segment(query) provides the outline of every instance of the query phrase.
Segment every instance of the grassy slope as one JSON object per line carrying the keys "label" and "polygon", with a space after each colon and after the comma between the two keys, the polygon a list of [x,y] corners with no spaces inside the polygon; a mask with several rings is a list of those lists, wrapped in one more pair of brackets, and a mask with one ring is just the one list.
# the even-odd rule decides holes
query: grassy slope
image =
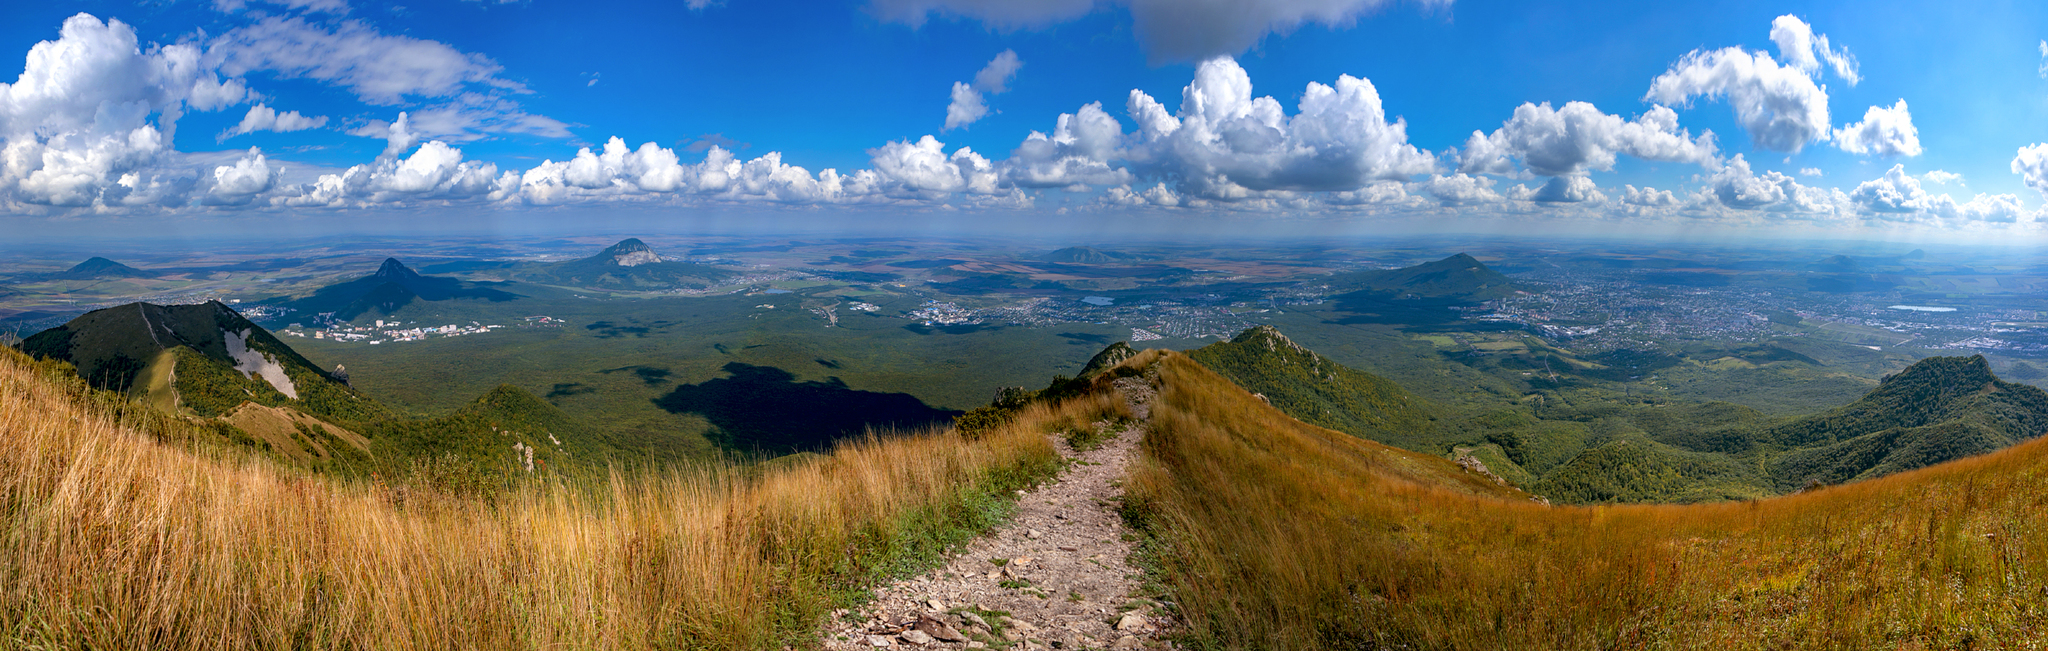
{"label": "grassy slope", "polygon": [[1701,505],[1544,507],[1439,460],[1406,453],[1293,421],[1181,355],[1161,358],[1161,394],[1143,458],[1131,476],[1128,515],[1151,533],[1150,555],[1190,621],[1188,643],[1209,648],[1611,649],[1616,648],[2015,648],[2048,635],[2048,612],[2038,607],[2048,576],[2048,441],[2032,441],[2000,452],[1850,485],[1769,500]]}
{"label": "grassy slope", "polygon": [[939,561],[943,549],[1002,518],[1011,490],[1046,476],[1058,467],[1044,424],[1102,408],[1098,400],[1028,407],[1013,423],[966,440],[942,431],[845,445],[824,456],[757,472],[724,465],[614,476],[582,484],[524,482],[485,501],[445,493],[430,485],[349,482],[296,471],[244,451],[192,443],[194,425],[84,385],[69,368],[0,349],[0,458],[0,644],[3,648],[231,648],[776,648],[811,631],[822,614],[857,597],[865,584]]}
{"label": "grassy slope", "polygon": [[1414,450],[1438,449],[1448,445],[1438,421],[1439,408],[1390,381],[1329,361],[1282,336],[1276,328],[1262,327],[1247,330],[1230,341],[1213,344],[1187,353],[1189,357],[1247,390],[1262,395],[1273,406],[1308,423],[1349,433],[1355,436]]}

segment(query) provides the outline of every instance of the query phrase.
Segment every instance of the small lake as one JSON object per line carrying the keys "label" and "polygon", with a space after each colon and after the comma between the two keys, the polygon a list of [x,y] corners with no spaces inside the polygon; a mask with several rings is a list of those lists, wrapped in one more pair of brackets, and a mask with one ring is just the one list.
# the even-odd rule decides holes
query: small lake
{"label": "small lake", "polygon": [[1096,296],[1089,296],[1081,299],[1081,302],[1097,306],[1108,306],[1114,303],[1114,298]]}
{"label": "small lake", "polygon": [[1908,305],[1896,305],[1888,307],[1891,309],[1924,312],[1954,312],[1958,309],[1950,307],[1936,307]]}

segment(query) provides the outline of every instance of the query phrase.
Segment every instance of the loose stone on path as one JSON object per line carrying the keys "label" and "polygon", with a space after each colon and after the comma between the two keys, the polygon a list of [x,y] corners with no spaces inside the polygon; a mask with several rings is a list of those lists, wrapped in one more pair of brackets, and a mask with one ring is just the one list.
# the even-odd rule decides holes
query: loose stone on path
{"label": "loose stone on path", "polygon": [[1021,649],[1117,649],[1170,648],[1164,638],[1174,620],[1156,602],[1141,598],[1137,578],[1143,573],[1126,561],[1135,549],[1114,507],[1122,493],[1121,481],[1142,437],[1153,391],[1141,378],[1123,378],[1115,383],[1141,421],[1093,451],[1075,451],[1056,435],[1055,442],[1065,457],[1076,460],[1058,480],[1020,494],[1013,521],[970,545],[940,569],[876,589],[876,600],[856,613],[840,612],[825,625],[823,648],[845,651],[889,646],[917,649],[979,649],[993,646]]}

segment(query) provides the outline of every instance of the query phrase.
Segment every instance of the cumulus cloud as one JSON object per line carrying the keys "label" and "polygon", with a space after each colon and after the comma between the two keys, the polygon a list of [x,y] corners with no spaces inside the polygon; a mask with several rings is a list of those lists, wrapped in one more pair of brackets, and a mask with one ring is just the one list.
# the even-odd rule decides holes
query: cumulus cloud
{"label": "cumulus cloud", "polygon": [[[1814,47],[1825,46],[1824,37],[1813,37],[1810,28],[1793,16],[1784,16],[1774,21],[1773,38],[1791,65],[1781,65],[1767,53],[1747,51],[1739,47],[1692,51],[1653,80],[1645,99],[1668,105],[1688,105],[1695,97],[1724,98],[1734,107],[1738,120],[1758,148],[1796,153],[1808,144],[1830,138],[1830,121],[1825,90],[1814,81],[1820,69]],[[1845,54],[1822,53],[1831,63],[1839,59],[1847,63],[1836,64],[1837,74],[1855,75],[1853,62]]]}
{"label": "cumulus cloud", "polygon": [[1082,185],[1129,185],[1133,176],[1125,169],[1112,167],[1111,160],[1120,155],[1123,136],[1120,124],[1096,102],[1082,107],[1074,114],[1060,114],[1051,136],[1033,130],[1000,166],[1004,180],[1015,186],[1030,188],[1062,187]]}
{"label": "cumulus cloud", "polygon": [[213,169],[202,202],[212,205],[242,205],[250,203],[255,197],[274,188],[283,172],[282,167],[274,166],[264,157],[259,149],[251,148],[246,155],[231,165],[218,166]]}
{"label": "cumulus cloud", "polygon": [[1967,202],[1958,202],[1946,194],[1937,195],[1926,192],[1915,178],[1905,172],[1902,165],[1895,165],[1880,178],[1860,184],[1848,197],[1860,211],[1878,218],[1893,221],[1925,221],[1933,219],[1957,223],[2013,224],[2025,220],[2029,215],[2015,194],[1979,194]]}
{"label": "cumulus cloud", "polygon": [[1159,183],[1148,189],[1136,192],[1128,185],[1111,187],[1103,194],[1100,201],[1106,205],[1126,207],[1148,206],[1161,207],[1176,207],[1182,204],[1182,198],[1163,183]]}
{"label": "cumulus cloud", "polygon": [[1899,99],[1893,107],[1872,106],[1868,109],[1862,121],[1837,129],[1833,133],[1836,146],[1846,152],[1887,157],[1913,157],[1923,152],[1905,100]]}
{"label": "cumulus cloud", "polygon": [[1802,176],[1815,177],[1821,176],[1825,173],[1820,169],[1816,167],[1807,167],[1799,169],[1799,174]]}
{"label": "cumulus cloud", "polygon": [[[1242,53],[1269,33],[1285,33],[1310,22],[1335,27],[1347,27],[1360,17],[1389,4],[1392,0],[1206,0],[1191,2],[1184,0],[1105,0],[1104,4],[1122,5],[1131,13],[1139,42],[1154,61],[1192,61]],[[999,28],[1036,27],[1078,18],[1091,12],[1097,5],[1096,0],[870,0],[870,11],[881,19],[919,27],[933,15],[976,19]],[[1425,9],[1451,6],[1451,0],[1418,0]]]}
{"label": "cumulus cloud", "polygon": [[1922,179],[1929,182],[1941,185],[1945,185],[1953,181],[1959,186],[1964,185],[1963,180],[1963,175],[1958,173],[1952,173],[1937,169],[1928,172],[1922,175]]}
{"label": "cumulus cloud", "polygon": [[1860,184],[1849,196],[1861,210],[1877,213],[1909,213],[1921,211],[1928,197],[1916,179],[1904,172],[1903,165],[1895,165],[1880,178]]}
{"label": "cumulus cloud", "polygon": [[1801,185],[1790,177],[1775,171],[1768,171],[1760,175],[1754,173],[1742,155],[1738,154],[1727,162],[1721,170],[1708,178],[1708,192],[1717,202],[1726,207],[1743,210],[1820,215],[1840,215],[1849,198],[1838,190],[1815,188]]}
{"label": "cumulus cloud", "polygon": [[1598,190],[1594,182],[1585,175],[1555,176],[1528,198],[1533,201],[1548,203],[1574,203],[1592,201],[1597,202],[1606,200],[1606,196]]}
{"label": "cumulus cloud", "polygon": [[294,188],[284,195],[273,198],[273,204],[295,206],[341,206],[480,197],[503,198],[517,188],[517,173],[510,172],[500,175],[496,165],[487,162],[467,161],[460,150],[441,141],[427,141],[406,158],[382,158],[371,164],[356,165],[341,173],[321,175],[315,182]]}
{"label": "cumulus cloud", "polygon": [[1459,206],[1500,202],[1502,196],[1491,189],[1494,182],[1490,178],[1470,176],[1461,172],[1450,176],[1437,176],[1419,184],[1421,190],[1436,198],[1443,206]]}
{"label": "cumulus cloud", "polygon": [[57,40],[39,42],[29,50],[21,74],[13,84],[0,84],[0,138],[4,138],[4,153],[0,153],[0,191],[24,203],[63,206],[179,205],[197,177],[189,171],[155,169],[166,159],[178,121],[187,110],[215,111],[242,101],[250,94],[241,79],[223,79],[203,61],[199,48],[184,44],[141,48],[133,28],[117,20],[104,21],[82,12],[64,21]]}
{"label": "cumulus cloud", "polygon": [[1369,81],[1343,74],[1333,86],[1310,82],[1301,95],[1297,113],[1290,117],[1273,97],[1252,97],[1250,78],[1238,64],[1227,57],[1202,62],[1192,82],[1183,90],[1179,112],[1170,114],[1159,102],[1140,90],[1132,90],[1126,107],[1139,128],[1126,138],[1125,156],[1141,175],[1181,179],[1183,192],[1225,201],[1248,199],[1258,192],[1355,190],[1378,180],[1400,180],[1437,171],[1436,158],[1407,143],[1405,120],[1387,121],[1378,93]]}
{"label": "cumulus cloud", "polygon": [[387,145],[377,158],[381,159],[394,158],[412,149],[421,139],[420,135],[413,132],[410,127],[409,114],[402,111],[394,122],[386,123],[380,120],[372,121],[351,131],[351,135],[387,140]]}
{"label": "cumulus cloud", "polygon": [[1716,159],[1716,148],[1711,131],[1696,138],[1678,127],[1676,112],[1658,105],[1631,121],[1599,111],[1593,104],[1574,101],[1554,110],[1549,103],[1520,105],[1511,119],[1490,135],[1475,131],[1468,139],[1460,163],[1460,172],[1473,173],[1511,174],[1515,169],[1510,159],[1519,160],[1528,171],[1541,176],[1560,176],[1610,170],[1621,153],[1648,160],[1709,165]]}
{"label": "cumulus cloud", "polygon": [[1008,91],[1007,85],[1023,64],[1016,53],[1012,50],[1006,49],[991,60],[975,77],[974,88],[990,94],[999,94]]}
{"label": "cumulus cloud", "polygon": [[296,111],[278,112],[264,104],[260,103],[250,109],[243,119],[238,125],[223,132],[217,139],[223,141],[230,137],[261,131],[290,132],[324,127],[329,118],[325,116],[305,116]]}
{"label": "cumulus cloud", "polygon": [[1818,74],[1823,60],[1840,77],[1852,87],[1860,82],[1857,61],[1844,49],[1832,49],[1826,35],[1816,35],[1809,24],[1794,16],[1784,15],[1773,20],[1770,37],[1788,64],[1810,75]]}
{"label": "cumulus cloud", "polygon": [[1991,224],[2013,224],[2032,221],[2036,215],[2028,213],[2017,196],[2012,194],[1983,194],[1979,193],[1968,202],[1957,203],[1946,194],[1933,197],[1926,209],[1929,213],[1948,221],[1961,223],[1976,222]]}
{"label": "cumulus cloud", "polygon": [[951,92],[951,100],[947,106],[945,122],[942,131],[963,127],[979,120],[987,114],[987,108],[982,94],[967,83],[954,81]]}
{"label": "cumulus cloud", "polygon": [[896,141],[868,151],[876,172],[893,180],[911,192],[930,193],[968,192],[982,194],[992,194],[996,191],[997,175],[993,164],[965,146],[948,155],[943,150],[944,144],[927,134],[915,143]]}
{"label": "cumulus cloud", "polygon": [[2022,175],[2024,184],[2048,197],[2048,144],[2038,143],[2020,148],[2009,166],[2012,173]]}
{"label": "cumulus cloud", "polygon": [[964,127],[984,117],[988,111],[985,101],[985,95],[1001,94],[1008,90],[1007,85],[1023,64],[1014,51],[1007,49],[1000,53],[978,72],[973,83],[955,82],[952,86],[946,119],[942,131]]}
{"label": "cumulus cloud", "polygon": [[1660,207],[1678,205],[1678,200],[1672,192],[1658,190],[1650,187],[1638,188],[1632,185],[1625,185],[1621,199],[1624,204],[1641,206]]}

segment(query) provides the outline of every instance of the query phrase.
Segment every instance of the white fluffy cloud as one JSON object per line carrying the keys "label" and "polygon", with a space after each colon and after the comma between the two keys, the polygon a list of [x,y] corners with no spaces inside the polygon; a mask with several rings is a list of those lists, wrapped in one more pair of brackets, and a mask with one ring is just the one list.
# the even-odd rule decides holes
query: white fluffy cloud
{"label": "white fluffy cloud", "polygon": [[1033,130],[1000,167],[1005,181],[1015,186],[1030,188],[1063,187],[1081,185],[1128,185],[1133,177],[1127,170],[1111,166],[1111,161],[1121,155],[1123,134],[1119,123],[1097,102],[1082,107],[1074,114],[1060,114],[1051,137]]}
{"label": "white fluffy cloud", "polygon": [[1159,183],[1148,189],[1136,192],[1128,185],[1111,187],[1102,195],[1101,202],[1107,205],[1126,207],[1144,206],[1167,207],[1176,207],[1182,204],[1182,198],[1163,183]]}
{"label": "white fluffy cloud", "polygon": [[1501,202],[1502,196],[1490,189],[1494,182],[1488,178],[1459,173],[1449,176],[1437,176],[1419,184],[1421,190],[1436,198],[1443,206],[1454,206]]}
{"label": "white fluffy cloud", "polygon": [[[1269,33],[1285,33],[1309,22],[1335,27],[1345,27],[1361,16],[1391,3],[1386,0],[1105,0],[1102,4],[1123,5],[1132,15],[1137,38],[1153,60],[1198,60],[1241,53]],[[1096,8],[1097,0],[870,0],[870,11],[883,20],[901,22],[918,28],[933,15],[976,19],[997,27],[1035,27],[1082,17]],[[1448,7],[1452,0],[1418,0],[1424,8]]]}
{"label": "white fluffy cloud", "polygon": [[1920,211],[1926,204],[1927,196],[1916,179],[1904,172],[1903,165],[1895,165],[1880,178],[1859,184],[1849,196],[1861,210],[1876,213],[1911,213]]}
{"label": "white fluffy cloud", "polygon": [[2010,194],[1979,194],[1966,202],[1958,202],[1946,194],[1937,195],[1926,192],[1915,178],[1905,172],[1902,165],[1895,165],[1880,178],[1860,184],[1849,196],[1859,210],[1875,217],[1891,221],[1923,221],[1934,219],[1957,224],[1969,223],[2010,224],[2026,221],[2029,216],[2017,196]]}
{"label": "white fluffy cloud", "polygon": [[1711,131],[1693,139],[1687,131],[1678,128],[1676,112],[1658,105],[1632,121],[1604,113],[1588,102],[1569,102],[1561,109],[1552,109],[1549,103],[1521,105],[1504,125],[1489,135],[1475,131],[1467,140],[1459,170],[1466,173],[1512,174],[1514,167],[1511,159],[1520,160],[1527,170],[1541,176],[1559,176],[1611,169],[1620,153],[1648,160],[1711,165],[1717,154]]}
{"label": "white fluffy cloud", "polygon": [[1632,185],[1625,185],[1621,199],[1624,204],[1641,206],[1660,207],[1677,205],[1679,202],[1673,193],[1668,191],[1661,191],[1650,187],[1638,188]]}
{"label": "white fluffy cloud", "polygon": [[1534,201],[1548,203],[1561,203],[1598,202],[1606,200],[1606,196],[1598,190],[1594,182],[1586,175],[1567,175],[1552,178],[1529,198]]}
{"label": "white fluffy cloud", "polygon": [[232,165],[217,166],[212,170],[202,202],[213,205],[241,205],[249,203],[258,195],[271,190],[277,183],[284,169],[273,165],[264,157],[259,149],[251,148],[245,156]]}
{"label": "white fluffy cloud", "polygon": [[987,114],[987,108],[982,94],[966,82],[954,82],[950,95],[951,99],[946,109],[946,117],[942,131],[963,127],[979,120]]}
{"label": "white fluffy cloud", "polygon": [[967,147],[959,148],[949,155],[943,152],[944,145],[928,134],[915,143],[896,141],[868,151],[876,172],[894,181],[903,188],[916,193],[943,193],[964,192],[978,194],[994,194],[997,189],[997,174],[993,164]]}
{"label": "white fluffy cloud", "polygon": [[1001,94],[1008,90],[1007,85],[1023,64],[1014,51],[1007,49],[1000,53],[978,72],[973,83],[955,82],[952,86],[946,119],[942,131],[964,127],[984,117],[988,111],[985,101],[985,95]]}
{"label": "white fluffy cloud", "polygon": [[2012,173],[2021,175],[2024,183],[2029,187],[2048,197],[2048,143],[2037,143],[2020,148],[2009,166]]}
{"label": "white fluffy cloud", "polygon": [[1849,198],[1838,190],[1802,186],[1792,178],[1776,171],[1754,174],[1744,157],[1738,153],[1721,170],[1708,178],[1708,193],[1721,205],[1735,209],[1812,215],[1835,216],[1842,215]]}
{"label": "white fluffy cloud", "polygon": [[1958,186],[1963,185],[1963,175],[1958,173],[1952,173],[1937,169],[1927,172],[1921,176],[1925,181],[1941,185],[1945,185],[1951,182],[1955,182]]}
{"label": "white fluffy cloud", "polygon": [[1810,25],[1795,16],[1783,15],[1773,20],[1770,37],[1788,64],[1810,75],[1819,73],[1823,61],[1852,87],[1860,82],[1857,61],[1844,49],[1832,49],[1827,36],[1814,34]]}
{"label": "white fluffy cloud", "polygon": [[1302,94],[1296,115],[1289,117],[1273,97],[1251,97],[1251,81],[1243,69],[1227,57],[1202,62],[1183,94],[1179,112],[1172,114],[1146,93],[1133,89],[1126,106],[1139,128],[1127,138],[1126,156],[1140,174],[1182,179],[1182,191],[1210,199],[1238,200],[1269,191],[1352,191],[1379,180],[1400,180],[1437,171],[1436,158],[1407,143],[1405,121],[1388,122],[1379,97],[1371,82],[1344,74],[1331,86],[1311,81]]}
{"label": "white fluffy cloud", "polygon": [[1900,98],[1893,107],[1872,106],[1868,109],[1862,121],[1835,130],[1833,134],[1836,146],[1846,152],[1887,157],[1909,157],[1921,155],[1922,149],[1906,101]]}
{"label": "white fluffy cloud", "polygon": [[[1784,16],[1774,21],[1773,38],[1791,65],[1781,65],[1767,53],[1747,51],[1738,47],[1691,51],[1654,80],[1644,98],[1667,105],[1688,105],[1694,97],[1725,98],[1734,108],[1739,122],[1750,135],[1755,146],[1775,151],[1796,152],[1808,144],[1830,138],[1830,122],[1826,91],[1813,80],[1820,70],[1813,47],[1825,45],[1824,37],[1813,37],[1810,28],[1793,16]],[[1836,64],[1837,73],[1855,74],[1853,62],[1843,53],[1838,57],[1848,63]],[[1824,54],[1832,63],[1838,58],[1835,53]]]}
{"label": "white fluffy cloud", "polygon": [[240,79],[223,80],[203,62],[198,47],[180,44],[141,49],[134,30],[124,23],[78,14],[64,21],[57,40],[40,42],[31,48],[16,82],[0,85],[0,138],[4,138],[4,153],[0,153],[0,195],[31,204],[62,206],[113,206],[181,203],[197,177],[190,171],[157,170],[168,154],[177,123],[186,110],[216,110],[243,101],[249,93]]}
{"label": "white fluffy cloud", "polygon": [[290,132],[324,127],[329,118],[325,116],[305,116],[296,111],[279,112],[264,104],[260,103],[250,109],[238,125],[222,133],[217,139],[224,140],[230,137],[260,131]]}
{"label": "white fluffy cloud", "polygon": [[354,166],[342,173],[321,175],[316,182],[293,188],[272,200],[274,204],[294,206],[344,206],[429,200],[462,199],[478,197],[504,198],[517,188],[517,173],[510,172],[500,175],[495,164],[467,160],[459,149],[439,140],[426,142],[406,158],[381,158],[374,163]]}

